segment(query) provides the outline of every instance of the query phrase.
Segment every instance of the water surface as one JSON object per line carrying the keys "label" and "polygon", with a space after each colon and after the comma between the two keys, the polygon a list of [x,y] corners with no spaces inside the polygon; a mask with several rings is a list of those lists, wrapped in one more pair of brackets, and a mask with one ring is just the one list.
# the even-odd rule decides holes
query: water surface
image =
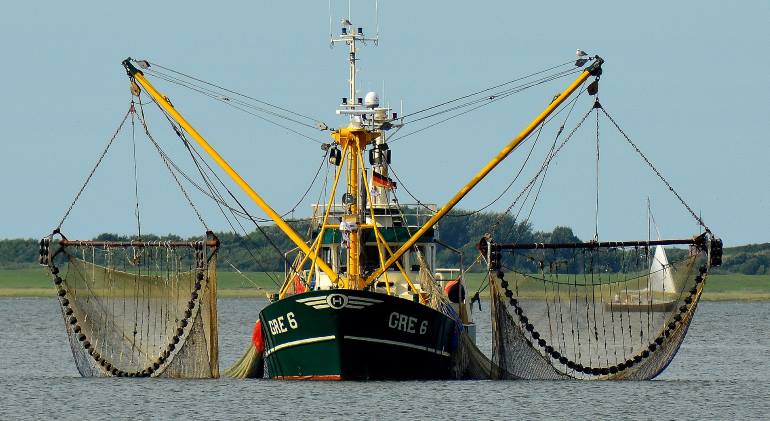
{"label": "water surface", "polygon": [[[272,419],[465,419],[540,418],[576,419],[619,418],[642,419],[770,419],[770,302],[705,302],[700,305],[687,338],[675,360],[657,380],[643,382],[524,381],[319,382],[285,382],[261,380],[184,380],[120,378],[88,379],[78,377],[64,331],[57,301],[51,298],[0,298],[0,353],[0,387],[2,391],[0,418],[71,419],[117,418]],[[252,299],[224,299],[219,302],[221,368],[226,368],[236,360],[248,344],[254,319],[265,301]],[[483,312],[477,314],[480,348],[488,353],[490,349],[488,307],[485,303]]]}

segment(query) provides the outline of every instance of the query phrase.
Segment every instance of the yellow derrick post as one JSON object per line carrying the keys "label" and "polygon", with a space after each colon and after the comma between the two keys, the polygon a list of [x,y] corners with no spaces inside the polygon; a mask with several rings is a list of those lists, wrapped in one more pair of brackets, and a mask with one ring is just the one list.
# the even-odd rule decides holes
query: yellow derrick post
{"label": "yellow derrick post", "polygon": [[[346,288],[357,288],[360,276],[360,230],[357,226],[355,229],[351,230],[349,234],[348,249],[348,274],[347,278],[349,282]],[[351,142],[352,146],[349,149],[347,186],[347,193],[356,198],[349,206],[348,214],[358,216],[359,211],[358,206],[359,187],[358,180],[358,158],[359,152],[357,146],[357,142]],[[357,225],[364,221],[356,220]]]}
{"label": "yellow derrick post", "polygon": [[[158,92],[150,82],[144,77],[143,73],[132,65],[129,58],[122,62],[130,77],[134,79],[170,117],[174,119],[198,144],[231,178],[276,224],[302,252],[315,258],[315,254],[298,233],[282,219],[280,215],[267,204],[259,195],[229,164],[183,116],[175,109],[168,99]],[[339,277],[321,258],[315,263],[332,279]]]}
{"label": "yellow derrick post", "polygon": [[343,220],[347,223],[355,223],[357,227],[349,232],[347,269],[348,273],[345,284],[345,288],[359,289],[364,286],[364,281],[361,276],[360,269],[360,231],[366,221],[360,220],[359,203],[360,190],[359,183],[359,170],[358,165],[362,152],[368,144],[378,137],[379,133],[372,132],[363,128],[348,127],[339,129],[332,133],[332,137],[344,148],[348,149],[347,193],[355,199],[348,205]]}
{"label": "yellow derrick post", "polygon": [[385,264],[370,275],[366,280],[367,285],[373,282],[391,265],[408,250],[433,226],[443,217],[472,189],[502,161],[525,139],[560,105],[593,74],[600,74],[603,61],[600,57],[596,56],[593,64],[583,72],[555,99],[523,130],[490,161],[437,212],[394,253],[390,257]]}

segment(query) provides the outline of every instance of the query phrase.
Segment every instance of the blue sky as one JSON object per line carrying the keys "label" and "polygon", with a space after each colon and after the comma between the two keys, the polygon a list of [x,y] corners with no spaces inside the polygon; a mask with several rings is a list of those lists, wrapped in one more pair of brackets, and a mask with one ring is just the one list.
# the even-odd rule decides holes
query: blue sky
{"label": "blue sky", "polygon": [[[600,94],[604,106],[719,236],[730,245],[770,241],[770,142],[770,24],[770,3],[765,1],[597,2],[420,2],[383,0],[380,4],[381,44],[361,51],[360,89],[378,90],[397,112],[414,110],[569,60],[577,47],[606,58]],[[346,96],[345,50],[328,48],[328,2],[226,2],[174,1],[152,2],[8,2],[0,19],[3,49],[1,119],[3,198],[0,238],[36,237],[46,234],[57,224],[131,100],[121,60],[127,56],[150,59],[337,125],[343,120],[333,114],[340,97]],[[423,201],[443,203],[509,140],[570,81],[564,79],[521,94],[393,144],[394,167],[411,192]],[[279,212],[291,208],[309,183],[321,159],[319,145],[160,81],[158,87]],[[600,120],[601,157],[599,233],[603,239],[628,239],[646,235],[646,199],[649,195],[663,237],[695,234],[697,226],[605,120]],[[536,229],[550,229],[557,225],[571,225],[583,239],[594,235],[595,121],[591,118],[555,161],[530,220]],[[119,139],[63,228],[71,238],[89,238],[101,232],[135,233],[131,138],[127,131]],[[194,234],[203,229],[140,133],[136,132],[143,232]],[[459,205],[471,210],[488,203],[502,191],[524,159],[522,148]],[[352,6],[353,23],[374,33],[374,2],[356,0]],[[147,117],[154,134],[171,151],[178,145],[156,113]],[[214,229],[228,229],[214,205],[201,202],[199,206]],[[339,18],[347,14],[347,2],[332,1],[335,33]],[[576,106],[573,118],[589,110],[591,101],[583,98]],[[513,199],[512,191],[489,209],[504,210]],[[295,216],[308,215],[313,194],[297,209]],[[553,141],[555,126],[543,130],[544,145]],[[404,190],[398,191],[402,202],[411,201]],[[309,131],[312,136],[324,140],[323,133]]]}

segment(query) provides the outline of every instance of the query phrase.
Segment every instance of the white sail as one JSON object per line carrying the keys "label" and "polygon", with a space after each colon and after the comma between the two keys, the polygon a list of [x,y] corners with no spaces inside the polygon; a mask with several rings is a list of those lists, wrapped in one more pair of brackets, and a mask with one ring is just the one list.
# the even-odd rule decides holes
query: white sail
{"label": "white sail", "polygon": [[650,268],[649,283],[649,289],[655,292],[676,293],[676,288],[672,272],[665,250],[663,246],[657,245],[652,263]]}

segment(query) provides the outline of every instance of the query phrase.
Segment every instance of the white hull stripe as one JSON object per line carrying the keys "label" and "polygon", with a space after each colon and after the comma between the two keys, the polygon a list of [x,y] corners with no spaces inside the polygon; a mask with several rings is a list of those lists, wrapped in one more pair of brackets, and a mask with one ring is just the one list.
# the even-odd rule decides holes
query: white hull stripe
{"label": "white hull stripe", "polygon": [[[319,297],[309,297],[296,300],[298,303],[302,303],[315,309],[325,309],[329,308],[340,309],[344,308],[357,309],[362,309],[384,301],[374,298],[346,296],[342,294],[338,293]],[[340,304],[330,302],[328,297],[337,295],[335,296],[341,296],[344,301]]]}
{"label": "white hull stripe", "polygon": [[380,303],[383,301],[382,300],[365,297],[349,296],[349,300],[352,301],[364,301],[374,303]]}
{"label": "white hull stripe", "polygon": [[[365,297],[349,296],[349,301],[358,301],[374,303],[380,303],[384,301],[372,298]],[[317,301],[320,302],[325,302],[327,297],[328,296],[321,296],[319,297],[310,297],[296,300],[297,302],[304,303],[309,303]]]}
{"label": "white hull stripe", "polygon": [[315,301],[324,302],[325,302],[326,298],[326,296],[321,296],[323,297],[314,297],[299,299],[295,301],[302,303]]}
{"label": "white hull stripe", "polygon": [[346,339],[362,341],[378,343],[406,347],[442,355],[445,356],[451,356],[448,352],[424,346],[417,345],[409,343],[402,342],[368,337],[348,336],[344,336],[344,339]]}
{"label": "white hull stripe", "polygon": [[309,338],[284,343],[266,351],[265,353],[265,357],[279,350],[296,346],[306,344],[327,341],[336,339],[334,335],[330,335],[328,336]]}

